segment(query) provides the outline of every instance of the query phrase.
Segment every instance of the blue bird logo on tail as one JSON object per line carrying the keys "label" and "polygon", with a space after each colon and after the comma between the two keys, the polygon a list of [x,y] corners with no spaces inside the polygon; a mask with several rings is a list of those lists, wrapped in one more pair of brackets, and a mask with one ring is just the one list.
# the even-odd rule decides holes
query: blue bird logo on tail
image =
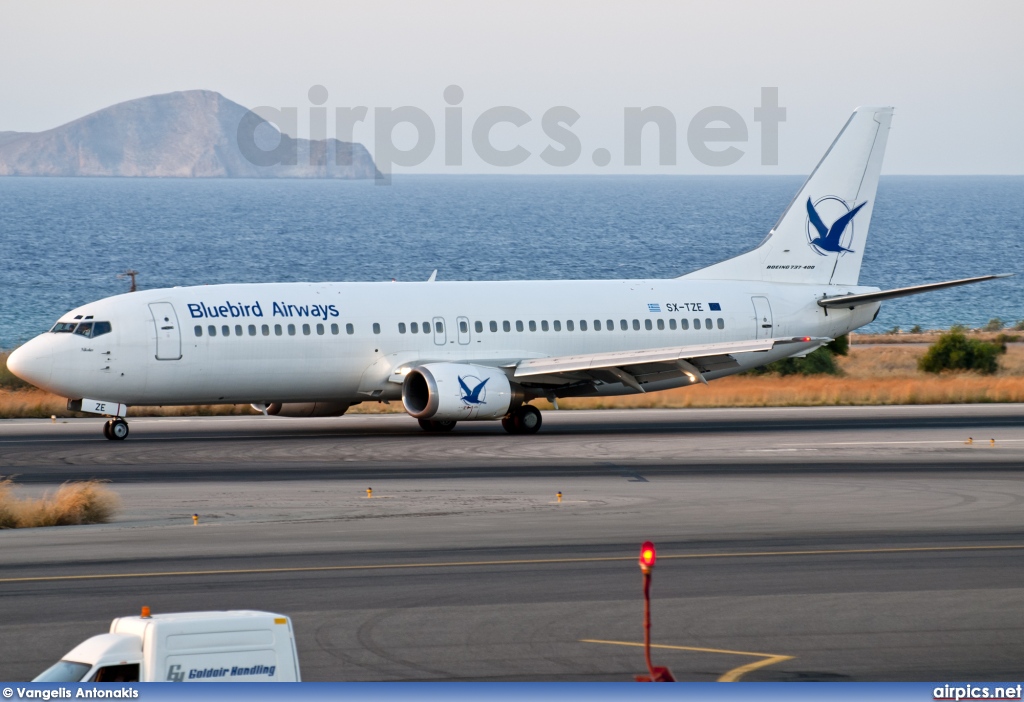
{"label": "blue bird logo on tail", "polygon": [[[820,199],[814,204],[809,197],[806,204],[808,216],[808,243],[819,255],[853,253],[853,250],[847,247],[853,241],[853,232],[852,221],[856,215],[867,202],[862,203],[851,209],[846,202],[836,196],[828,196]],[[820,216],[817,208],[825,204],[830,214],[845,211],[836,218],[831,227],[827,227]],[[848,234],[845,238],[846,246],[844,246],[844,234]]]}
{"label": "blue bird logo on tail", "polygon": [[462,401],[467,405],[478,405],[485,404],[484,399],[486,395],[485,391],[485,387],[489,379],[488,377],[479,382],[471,389],[465,380],[469,379],[472,383],[480,380],[473,376],[458,376],[458,380],[462,390]]}

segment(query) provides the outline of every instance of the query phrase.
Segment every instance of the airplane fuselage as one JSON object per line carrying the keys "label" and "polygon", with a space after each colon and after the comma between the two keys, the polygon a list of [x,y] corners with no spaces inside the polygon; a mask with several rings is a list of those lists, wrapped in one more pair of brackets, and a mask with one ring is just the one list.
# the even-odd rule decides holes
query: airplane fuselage
{"label": "airplane fuselage", "polygon": [[[837,337],[873,320],[878,304],[827,311],[815,303],[820,297],[877,290],[866,287],[675,279],[669,280],[370,283],[293,283],[220,285],[149,290],[115,296],[84,305],[61,317],[60,323],[108,322],[110,331],[91,337],[83,333],[53,331],[40,335],[19,350],[21,367],[36,385],[68,398],[95,398],[132,405],[293,402],[359,402],[400,400],[402,365],[435,362],[477,363],[510,368],[523,359],[783,337]],[[792,355],[793,347],[779,347],[731,369],[708,372],[709,380]],[[622,383],[602,383],[589,394],[611,395],[637,392]],[[669,380],[643,388],[648,392],[686,384]]]}

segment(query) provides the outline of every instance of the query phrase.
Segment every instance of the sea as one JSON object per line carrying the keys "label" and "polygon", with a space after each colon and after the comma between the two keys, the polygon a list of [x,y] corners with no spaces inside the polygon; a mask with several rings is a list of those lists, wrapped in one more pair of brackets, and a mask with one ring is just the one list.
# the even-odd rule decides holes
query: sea
{"label": "sea", "polygon": [[[370,181],[88,178],[0,178],[0,348],[12,348],[47,329],[66,311],[84,303],[129,290],[124,270],[135,269],[140,289],[236,282],[426,280],[435,268],[439,280],[511,280],[673,278],[756,247],[801,186],[802,176],[510,176],[398,175],[386,186]],[[861,284],[890,288],[985,274],[1024,272],[1024,176],[882,176],[861,272]],[[1024,319],[1024,274],[1012,278],[885,302],[877,319],[865,331],[983,325],[997,317],[1011,326]]]}

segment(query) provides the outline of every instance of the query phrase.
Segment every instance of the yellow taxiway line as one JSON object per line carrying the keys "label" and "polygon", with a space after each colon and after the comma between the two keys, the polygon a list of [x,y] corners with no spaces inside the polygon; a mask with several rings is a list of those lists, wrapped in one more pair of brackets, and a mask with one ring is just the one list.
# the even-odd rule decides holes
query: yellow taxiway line
{"label": "yellow taxiway line", "polygon": [[[729,670],[717,679],[718,682],[737,682],[746,674],[754,670],[778,663],[793,659],[795,657],[785,655],[698,647],[657,644],[651,644],[651,648],[696,652],[754,657],[761,659]],[[588,643],[614,645],[634,647],[643,647],[644,643],[591,639],[581,639],[581,643]]]}
{"label": "yellow taxiway line", "polygon": [[[172,571],[42,576],[0,578],[0,584],[13,583],[72,581],[163,577],[291,573],[312,572],[391,570],[395,569],[473,567],[531,565],[555,565],[612,562],[635,562],[636,556],[615,556],[611,557],[590,557],[433,562],[388,563],[384,564],[231,569]],[[1024,550],[1024,544],[1009,545],[984,545],[835,549],[703,553],[659,555],[659,560],[679,560],[838,555],[868,555],[908,553]]]}

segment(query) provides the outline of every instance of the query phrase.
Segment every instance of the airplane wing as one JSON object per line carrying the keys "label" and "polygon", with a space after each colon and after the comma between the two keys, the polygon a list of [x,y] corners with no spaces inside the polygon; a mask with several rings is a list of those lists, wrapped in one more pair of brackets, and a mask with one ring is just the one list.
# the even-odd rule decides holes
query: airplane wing
{"label": "airplane wing", "polygon": [[822,298],[817,301],[818,305],[824,308],[853,308],[857,306],[941,289],[1012,276],[1014,274],[994,274],[950,281],[926,284],[883,291]]}
{"label": "airplane wing", "polygon": [[575,381],[601,380],[607,383],[620,382],[640,392],[644,392],[643,383],[686,375],[695,381],[706,383],[705,373],[739,366],[741,356],[767,352],[781,345],[792,345],[792,355],[809,352],[830,342],[830,338],[799,337],[716,343],[678,347],[529,359],[521,361],[515,366],[514,378],[541,384],[559,385]]}

